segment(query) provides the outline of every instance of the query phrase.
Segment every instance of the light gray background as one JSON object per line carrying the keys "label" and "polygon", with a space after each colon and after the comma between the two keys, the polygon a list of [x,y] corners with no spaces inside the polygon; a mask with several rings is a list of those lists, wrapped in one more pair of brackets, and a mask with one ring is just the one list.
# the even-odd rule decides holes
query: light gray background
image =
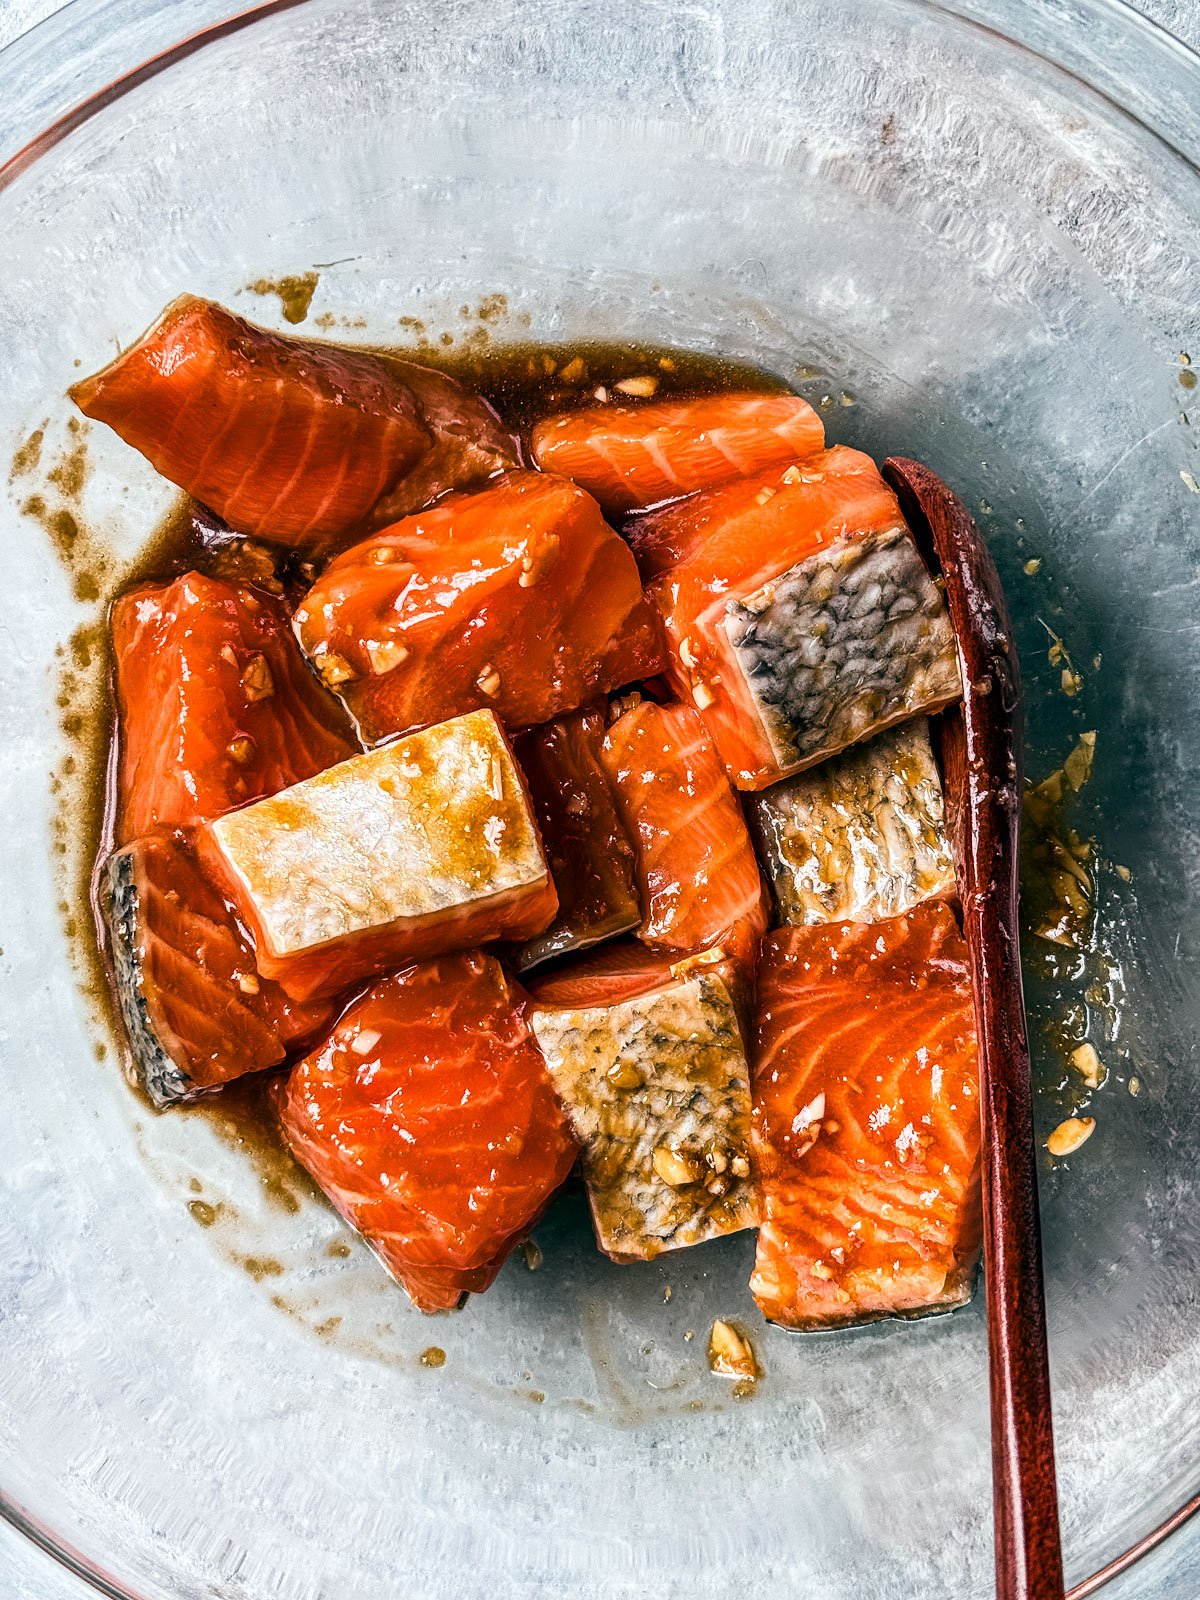
{"label": "light gray background", "polygon": [[[1164,1547],[1140,1563],[1134,1572],[1101,1591],[1106,1600],[1200,1600],[1200,1516]],[[0,1595],[5,1600],[83,1600],[94,1591],[0,1520]],[[1138,0],[1135,8],[1200,52],[1200,0]],[[57,0],[0,0],[0,49],[47,16],[63,8]],[[1200,1440],[1197,1445],[1197,1478],[1200,1482]],[[231,15],[251,1],[230,5]],[[942,1597],[922,1596],[913,1600],[942,1600]]]}

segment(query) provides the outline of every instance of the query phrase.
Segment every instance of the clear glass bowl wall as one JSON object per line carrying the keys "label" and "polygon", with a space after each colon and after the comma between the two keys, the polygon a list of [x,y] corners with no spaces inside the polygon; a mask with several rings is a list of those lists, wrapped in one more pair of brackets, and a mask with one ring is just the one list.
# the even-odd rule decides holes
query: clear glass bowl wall
{"label": "clear glass bowl wall", "polygon": [[[427,1323],[361,1248],[328,1254],[347,1234],[300,1180],[268,1173],[208,1118],[150,1115],[124,1086],[73,937],[84,766],[63,730],[63,693],[87,723],[99,654],[71,649],[171,498],[117,441],[92,433],[69,561],[27,506],[60,507],[50,469],[75,447],[62,390],[187,288],[279,325],[277,301],[243,292],[253,279],[319,269],[311,315],[338,338],[411,343],[410,316],[433,338],[650,339],[757,361],[823,402],[830,439],[925,459],[977,510],[1013,599],[1029,695],[1029,771],[1044,776],[1085,728],[1098,729],[1097,771],[1074,820],[1131,879],[1100,868],[1100,939],[1122,978],[1108,1084],[1093,1099],[1098,1132],[1076,1157],[1042,1173],[1064,1530],[1070,1575],[1081,1577],[1142,1536],[1193,1491],[1199,1362],[1196,1066],[1200,711],[1196,610],[1200,469],[1179,353],[1199,352],[1195,64],[1115,5],[1082,5],[1083,36],[1038,6],[985,9],[1084,76],[946,9],[904,0],[669,5],[351,4],[309,0],[207,44],[117,96],[0,190],[0,426],[7,458],[44,423],[43,464],[11,479],[0,513],[8,571],[0,605],[5,890],[1,912],[0,1312],[7,1356],[0,1405],[0,1489],[15,1516],[122,1590],[143,1597],[604,1596],[723,1597],[739,1589],[840,1600],[989,1592],[990,1526],[983,1304],[938,1321],[805,1340],[760,1328],[744,1285],[753,1241],[740,1238],[643,1268],[616,1268],[594,1253],[580,1205],[560,1205],[538,1232],[546,1264],[531,1274],[519,1256],[464,1314]],[[219,7],[76,3],[67,20],[0,58],[9,140]],[[754,1327],[766,1377],[742,1404],[704,1369],[703,1337],[717,1314]],[[1038,1029],[1039,1112],[1046,1130],[1082,1097]],[[1061,634],[1085,685],[1066,699],[1045,629]],[[1030,989],[1038,1023],[1092,978]],[[1121,84],[1122,61],[1159,75],[1153,101]],[[430,1343],[447,1351],[440,1371],[419,1362]]]}

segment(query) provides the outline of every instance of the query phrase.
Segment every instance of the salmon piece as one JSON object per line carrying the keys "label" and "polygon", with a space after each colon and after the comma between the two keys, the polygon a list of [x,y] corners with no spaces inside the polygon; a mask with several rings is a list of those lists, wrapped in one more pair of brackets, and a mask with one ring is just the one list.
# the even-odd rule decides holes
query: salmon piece
{"label": "salmon piece", "polygon": [[765,941],[759,977],[754,1144],[763,1186],[764,1212],[751,1288],[766,1318],[787,1327],[809,1329],[952,1308],[970,1299],[981,1239],[979,1086],[976,1032],[967,949],[948,906],[930,900],[897,920],[780,929]]}
{"label": "salmon piece", "polygon": [[426,507],[450,491],[476,487],[500,472],[521,466],[520,441],[509,432],[488,402],[438,370],[388,357],[388,366],[414,394],[422,422],[433,443],[411,471],[374,506],[371,519],[372,526],[379,529]]}
{"label": "salmon piece", "polygon": [[251,324],[211,301],[186,294],[170,304],[150,331],[103,370],[73,386],[68,394],[86,415],[111,427],[160,472],[241,532],[310,551],[324,550],[363,525],[376,503],[428,452],[431,443],[412,393],[376,356],[276,334]]}
{"label": "salmon piece", "polygon": [[544,931],[556,912],[557,899],[522,776],[493,712],[474,712],[350,759],[304,782],[209,823],[199,834],[200,857],[235,906],[254,940],[258,970],[300,1001],[336,992],[406,962],[501,939],[523,940]]}
{"label": "salmon piece", "polygon": [[595,706],[553,720],[519,737],[513,749],[528,784],[544,848],[558,896],[558,913],[545,932],[515,952],[515,964],[522,973],[550,957],[583,949],[637,927],[642,918],[634,850],[618,814],[611,783],[598,757],[604,734],[604,714]]}
{"label": "salmon piece", "polygon": [[508,729],[519,730],[571,711],[603,692],[660,671],[666,663],[656,614],[644,599],[635,561],[624,543],[605,523],[594,500],[566,480],[538,473],[514,471],[473,495],[453,496],[357,545],[332,561],[295,615],[300,641],[327,683],[343,696],[369,742],[481,707],[491,707]]}
{"label": "salmon piece", "polygon": [[638,942],[619,941],[602,949],[590,951],[564,967],[536,976],[528,982],[529,991],[539,1005],[548,1008],[559,1007],[605,1006],[636,996],[670,981],[671,969],[680,960],[678,952],[657,952]]}
{"label": "salmon piece", "polygon": [[376,983],[345,1013],[327,1039],[293,1069],[278,1099],[280,1122],[289,1149],[423,1312],[453,1309],[468,1294],[487,1290],[513,1246],[525,1237],[572,1168],[577,1152],[524,1017],[525,996],[492,957],[473,950],[418,964]]}
{"label": "salmon piece", "polygon": [[945,606],[893,496],[868,456],[838,446],[813,460],[724,485],[643,518],[628,531],[651,595],[665,619],[675,690],[699,708],[727,771],[739,789],[760,789],[899,721],[943,707],[961,695],[956,643]]}
{"label": "salmon piece", "polygon": [[720,949],[676,962],[644,952],[639,974],[621,953],[598,952],[581,978],[565,972],[533,986],[530,1022],[573,1132],[583,1149],[583,1169],[598,1245],[616,1261],[645,1260],[756,1225],[760,1203],[750,1156],[751,1104],[748,1068],[735,995],[738,977]]}
{"label": "salmon piece", "polygon": [[310,776],[346,758],[358,748],[343,710],[310,672],[277,600],[256,587],[190,572],[166,585],[141,585],[115,602],[111,617],[119,738],[117,843],[158,832],[190,828]]}
{"label": "salmon piece", "polygon": [[773,467],[651,511],[630,521],[623,531],[646,581],[679,569],[689,595],[710,587],[715,595],[748,581],[755,588],[783,562],[798,560],[853,532],[885,531],[904,526],[896,498],[884,482],[872,458],[861,452],[837,445],[801,462]]}
{"label": "salmon piece", "polygon": [[850,921],[873,922],[901,915],[927,898],[954,895],[957,885],[945,824],[941,779],[933,753],[927,719],[921,718],[892,728],[752,797],[748,810],[782,921],[797,924]]}
{"label": "salmon piece", "polygon": [[618,515],[819,453],[824,447],[824,425],[809,404],[797,395],[745,392],[676,399],[641,405],[600,405],[553,416],[537,424],[532,436],[532,453],[540,468],[570,478],[594,496],[608,514]]}
{"label": "salmon piece", "polygon": [[638,853],[638,872],[645,914],[638,936],[650,945],[694,952],[719,943],[739,959],[751,959],[769,920],[769,902],[743,815],[698,714],[688,706],[640,701],[624,712],[607,731],[600,758],[614,786],[619,812]]}
{"label": "salmon piece", "polygon": [[178,836],[158,836],[137,841],[109,857],[101,878],[100,906],[107,928],[115,990],[127,1035],[133,1067],[150,1098],[158,1108],[194,1098],[244,1074],[275,1067],[330,1024],[334,1012],[328,1004],[296,1005],[277,985],[257,976],[253,952],[221,896],[203,875],[187,843]]}

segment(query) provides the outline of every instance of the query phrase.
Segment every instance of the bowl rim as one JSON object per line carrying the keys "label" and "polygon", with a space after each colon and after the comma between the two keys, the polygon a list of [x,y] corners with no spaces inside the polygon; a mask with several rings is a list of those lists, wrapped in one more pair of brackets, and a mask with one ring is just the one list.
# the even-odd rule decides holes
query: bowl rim
{"label": "bowl rim", "polygon": [[[72,105],[0,164],[0,194],[79,128],[138,87],[201,50],[273,16],[306,6],[311,0],[261,0],[257,4],[204,25],[119,75]],[[984,22],[971,0],[908,0],[912,4],[944,14],[960,24],[990,34],[1031,55],[1099,97],[1124,119],[1132,122],[1200,177],[1200,150],[1195,157],[1167,134],[1078,70],[993,22]],[[0,1487],[0,1518],[106,1600],[146,1600],[145,1596],[104,1572],[88,1557],[55,1534],[30,1511],[10,1499]],[[1156,1550],[1200,1512],[1200,1490],[1140,1539],[1068,1590],[1064,1600],[1086,1600]],[[1200,80],[1200,53],[1127,0],[1081,0],[1081,8],[1113,19],[1153,40],[1157,49],[1171,53]],[[0,70],[15,47],[27,45],[74,6],[68,2],[0,49]]]}
{"label": "bowl rim", "polygon": [[[142,61],[75,103],[28,140],[0,164],[0,193],[8,187],[40,158],[105,109],[157,75],[200,50],[272,16],[308,5],[311,0],[261,0],[256,4],[201,27]],[[941,13],[970,28],[990,34],[1037,58],[1099,97],[1124,120],[1131,121],[1200,176],[1200,148],[1189,152],[1174,136],[1130,108],[1076,67],[992,21],[983,21],[978,0],[908,0],[913,4]],[[1200,50],[1196,50],[1126,0],[1081,0],[1080,9],[1110,18],[1153,41],[1154,47],[1200,77]],[[0,50],[0,69],[11,51],[34,41],[53,26],[63,12],[74,8],[70,1]]]}

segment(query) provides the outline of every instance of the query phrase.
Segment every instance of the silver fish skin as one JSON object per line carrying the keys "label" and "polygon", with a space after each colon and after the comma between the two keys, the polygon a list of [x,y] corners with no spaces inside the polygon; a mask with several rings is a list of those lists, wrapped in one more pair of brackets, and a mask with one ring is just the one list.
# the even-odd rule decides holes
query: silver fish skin
{"label": "silver fish skin", "polygon": [[161,1109],[197,1098],[207,1091],[196,1085],[185,1069],[174,1060],[157,1034],[143,988],[141,956],[141,906],[134,850],[127,848],[112,855],[104,866],[101,884],[101,910],[108,930],[116,993],[127,1036],[132,1067],[155,1107]]}
{"label": "silver fish skin", "polygon": [[603,1007],[533,1009],[530,1020],[557,1093],[583,1152],[583,1169],[599,1248],[617,1261],[642,1260],[757,1225],[760,1213],[759,1191],[750,1166],[751,1097],[747,1061],[737,1014],[729,989],[721,977],[698,970],[650,993]]}
{"label": "silver fish skin", "polygon": [[890,729],[750,798],[749,813],[763,863],[774,889],[779,918],[783,923],[801,925],[841,922],[874,922],[902,915],[924,900],[955,893],[956,879],[945,824],[941,781],[931,744],[928,719],[918,718]]}
{"label": "silver fish skin", "polygon": [[527,973],[547,960],[569,954],[578,954],[626,933],[631,933],[638,927],[642,919],[640,913],[636,915],[610,917],[602,923],[594,924],[584,933],[559,929],[533,939],[516,949],[511,957],[513,967],[520,974]]}
{"label": "silver fish skin", "polygon": [[769,581],[754,594],[729,602],[725,618],[726,632],[781,769],[798,771],[892,724],[925,711],[934,711],[962,696],[955,639],[944,601],[907,529],[896,529],[840,540]]}

